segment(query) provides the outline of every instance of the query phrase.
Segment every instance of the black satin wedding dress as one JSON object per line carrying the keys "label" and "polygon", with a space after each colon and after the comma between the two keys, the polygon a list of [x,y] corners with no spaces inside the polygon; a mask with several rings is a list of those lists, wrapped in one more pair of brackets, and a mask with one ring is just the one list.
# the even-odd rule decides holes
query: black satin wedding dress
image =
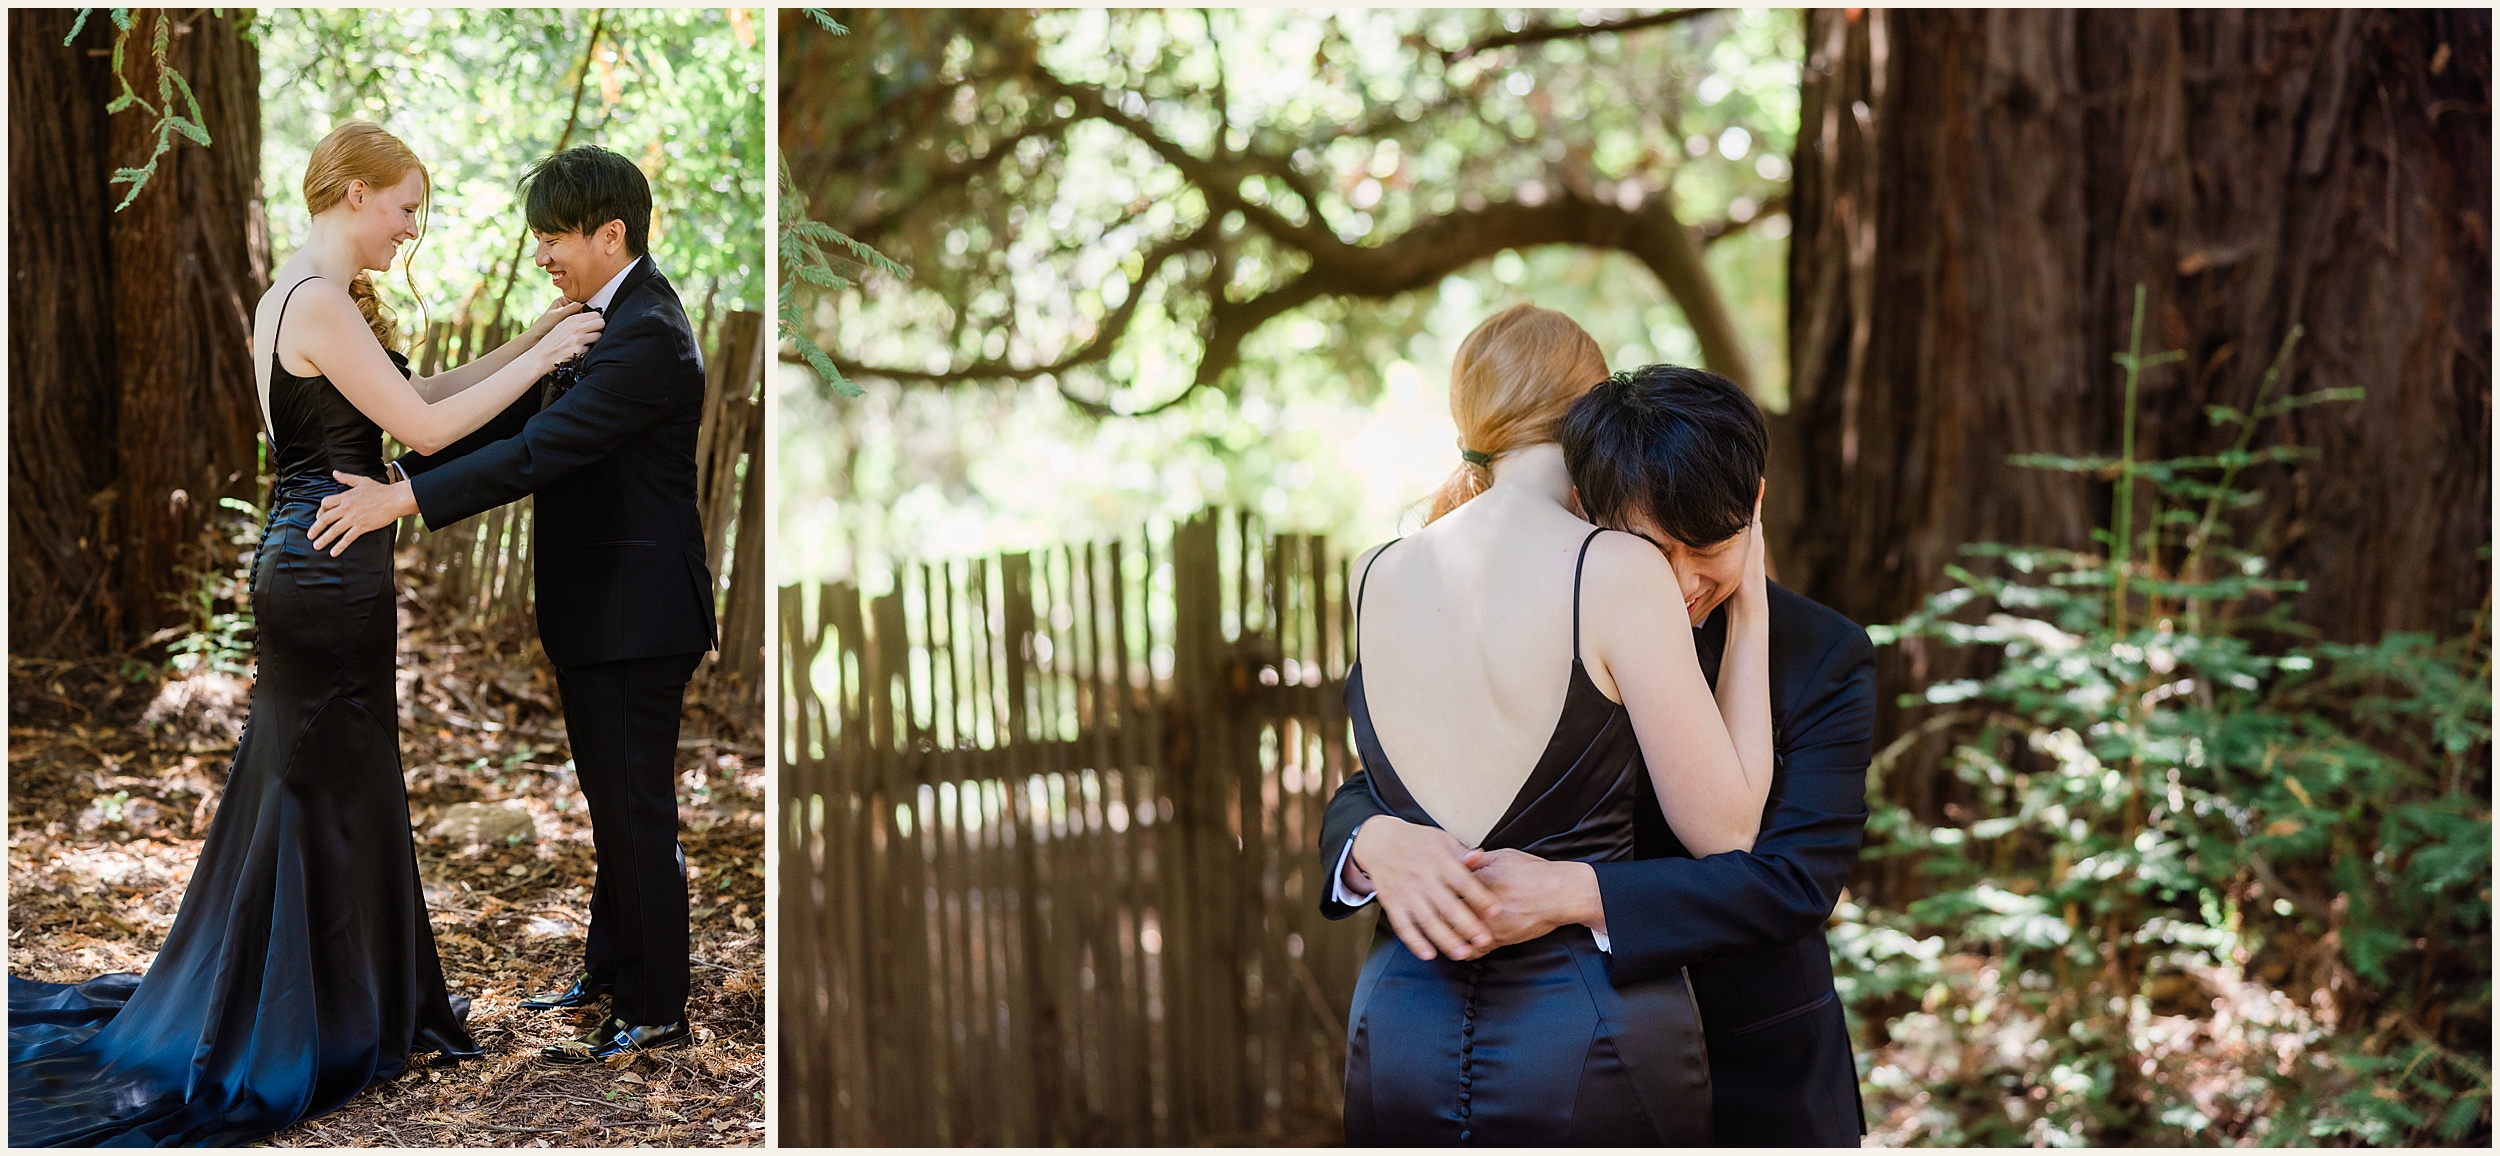
{"label": "black satin wedding dress", "polygon": [[[1589,929],[1575,924],[1471,960],[1419,960],[1393,935],[1381,932],[1361,973],[1351,1006],[1345,1079],[1347,1140],[1356,1145],[1702,1145],[1710,1139],[1711,1091],[1701,1020],[1684,974],[1618,985]],[[1547,748],[1481,847],[1518,849],[1550,860],[1602,862],[1632,858],[1635,806],[1645,765],[1626,710],[1600,693],[1579,660],[1579,568],[1575,565],[1572,624],[1574,655],[1566,701]],[[1359,658],[1347,678],[1346,697],[1360,755],[1382,808],[1410,822],[1438,826],[1407,790],[1384,753],[1368,713]]]}
{"label": "black satin wedding dress", "polygon": [[399,1074],[411,1053],[478,1054],[444,987],[416,866],[397,742],[395,692],[396,623],[390,533],[367,533],[336,558],[314,548],[306,536],[321,498],[342,489],[330,471],[381,476],[380,430],[323,377],[301,378],[273,365],[269,391],[275,492],[252,576],[259,660],[251,707],[213,823],[168,938],[144,977],[117,973],[66,986],[9,977],[9,1143],[13,1146],[242,1145],[337,1108],[370,1084]]}

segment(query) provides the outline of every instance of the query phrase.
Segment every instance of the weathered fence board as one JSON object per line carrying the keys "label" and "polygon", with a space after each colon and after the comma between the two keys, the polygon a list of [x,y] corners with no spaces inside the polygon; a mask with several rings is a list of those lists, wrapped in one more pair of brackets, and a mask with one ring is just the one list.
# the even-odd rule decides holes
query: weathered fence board
{"label": "weathered fence board", "polygon": [[1245,515],[1212,513],[1111,541],[978,560],[905,564],[881,594],[846,583],[781,589],[780,1119],[787,1144],[1142,1144],[1334,1140],[1339,1134],[1343,1021],[1371,922],[1322,920],[1312,848],[1327,796],[1351,769],[1342,688],[1347,621],[1344,563],[1320,537],[1264,534]]}

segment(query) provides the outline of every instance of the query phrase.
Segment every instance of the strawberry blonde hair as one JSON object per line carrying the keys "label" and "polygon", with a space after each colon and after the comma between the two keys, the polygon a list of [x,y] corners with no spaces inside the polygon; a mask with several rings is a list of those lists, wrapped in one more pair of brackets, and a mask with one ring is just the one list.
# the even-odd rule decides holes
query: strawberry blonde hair
{"label": "strawberry blonde hair", "polygon": [[1484,491],[1492,483],[1491,461],[1518,448],[1557,440],[1562,419],[1572,403],[1609,376],[1605,358],[1593,338],[1563,313],[1520,303],[1484,320],[1465,338],[1452,364],[1449,394],[1451,415],[1459,432],[1462,453],[1470,456],[1435,493],[1427,521],[1437,520]]}
{"label": "strawberry blonde hair", "polygon": [[[309,215],[317,216],[345,199],[352,181],[362,180],[375,192],[395,186],[413,169],[423,177],[425,193],[420,204],[430,208],[430,174],[409,146],[376,124],[352,120],[335,127],[314,146],[302,182],[302,192]],[[368,272],[360,272],[347,288],[376,339],[386,348],[398,348],[399,336],[395,320],[380,300]],[[421,222],[416,245],[410,249],[407,271],[411,295],[417,295],[412,268],[416,251],[421,246],[425,227]]]}

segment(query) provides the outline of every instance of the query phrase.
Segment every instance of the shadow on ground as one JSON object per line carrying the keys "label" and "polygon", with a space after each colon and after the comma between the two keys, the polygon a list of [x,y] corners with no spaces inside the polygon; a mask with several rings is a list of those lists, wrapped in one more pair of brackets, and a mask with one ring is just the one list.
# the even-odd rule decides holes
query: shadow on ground
{"label": "shadow on ground", "polygon": [[[470,1026],[486,1058],[442,1067],[419,1064],[330,1114],[274,1136],[273,1146],[756,1146],[764,1138],[763,777],[760,695],[698,675],[678,754],[681,831],[693,901],[693,1046],[610,1067],[566,1068],[538,1061],[537,1050],[584,1026],[577,1015],[518,1010],[520,997],[565,982],[579,965],[594,868],[588,816],[572,775],[552,678],[521,629],[437,625],[417,594],[403,590],[399,717],[412,828],[446,982],[473,1001]],[[180,677],[126,658],[64,662],[11,659],[9,747],[9,970],[51,982],[146,968],[172,921],[209,822],[249,698],[248,678],[209,672]]]}

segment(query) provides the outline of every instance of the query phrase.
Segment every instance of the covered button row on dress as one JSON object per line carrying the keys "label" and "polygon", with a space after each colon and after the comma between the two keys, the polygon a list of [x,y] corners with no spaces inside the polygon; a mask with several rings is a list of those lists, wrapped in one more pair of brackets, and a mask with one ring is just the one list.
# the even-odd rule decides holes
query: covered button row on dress
{"label": "covered button row on dress", "polygon": [[1466,990],[1463,1008],[1458,1103],[1459,1140],[1463,1143],[1472,1142],[1471,1103],[1473,1048],[1478,985],[1484,968],[1481,961],[1469,961],[1466,967]]}

